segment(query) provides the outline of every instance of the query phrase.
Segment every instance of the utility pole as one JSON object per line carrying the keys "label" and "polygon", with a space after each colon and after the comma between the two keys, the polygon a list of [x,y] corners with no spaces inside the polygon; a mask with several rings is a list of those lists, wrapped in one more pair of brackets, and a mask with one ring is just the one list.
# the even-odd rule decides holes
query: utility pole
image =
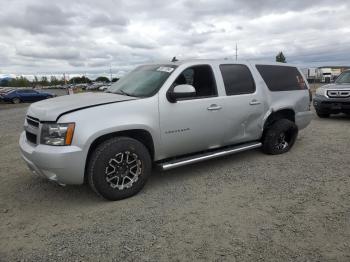
{"label": "utility pole", "polygon": [[110,82],[112,82],[112,75],[111,62],[110,65]]}
{"label": "utility pole", "polygon": [[236,44],[235,51],[235,56],[237,62],[238,56],[238,51],[237,42]]}

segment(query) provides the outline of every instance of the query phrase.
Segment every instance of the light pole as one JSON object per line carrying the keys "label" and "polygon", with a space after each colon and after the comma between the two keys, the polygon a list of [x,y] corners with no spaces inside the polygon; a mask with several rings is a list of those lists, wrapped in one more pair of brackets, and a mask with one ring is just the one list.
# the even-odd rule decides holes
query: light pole
{"label": "light pole", "polygon": [[111,62],[110,65],[110,82],[112,82],[112,75]]}
{"label": "light pole", "polygon": [[236,44],[235,51],[235,56],[237,62],[238,56],[238,51],[237,42]]}

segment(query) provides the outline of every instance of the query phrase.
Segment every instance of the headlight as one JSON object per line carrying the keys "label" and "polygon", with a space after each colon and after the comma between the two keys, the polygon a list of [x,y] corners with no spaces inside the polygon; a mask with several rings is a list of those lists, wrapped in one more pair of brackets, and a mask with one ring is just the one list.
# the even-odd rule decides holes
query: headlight
{"label": "headlight", "polygon": [[321,96],[325,96],[325,89],[321,88],[318,88],[316,91],[316,95]]}
{"label": "headlight", "polygon": [[74,131],[75,125],[74,123],[61,124],[57,124],[53,123],[54,124],[43,124],[41,131],[41,144],[60,146],[71,145]]}

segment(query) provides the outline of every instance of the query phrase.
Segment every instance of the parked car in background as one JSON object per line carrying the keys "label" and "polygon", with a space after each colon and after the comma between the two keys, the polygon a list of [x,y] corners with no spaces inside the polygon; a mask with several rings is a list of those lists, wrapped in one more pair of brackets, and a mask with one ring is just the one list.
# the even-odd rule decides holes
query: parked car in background
{"label": "parked car in background", "polygon": [[31,89],[12,89],[5,93],[0,93],[0,100],[4,101],[5,102],[11,102],[15,104],[17,104],[23,102],[34,102],[42,100],[49,98],[55,97],[56,95],[49,93],[43,92],[39,92],[35,90]]}
{"label": "parked car in background", "polygon": [[321,118],[326,118],[330,116],[330,114],[334,114],[343,113],[350,115],[350,69],[342,73],[335,81],[334,83],[326,85],[321,87],[316,90],[316,94],[313,101],[313,104],[317,114]]}
{"label": "parked car in background", "polygon": [[85,90],[98,90],[98,88],[99,88],[104,85],[101,83],[93,83],[85,88],[87,89]]}
{"label": "parked car in background", "polygon": [[55,98],[51,101],[43,101],[33,104],[29,107],[19,143],[23,157],[32,171],[60,184],[81,184],[87,181],[93,190],[107,199],[116,200],[132,196],[142,189],[151,173],[152,165],[156,164],[165,170],[259,147],[267,154],[282,154],[290,150],[295,142],[299,131],[309,124],[313,115],[310,109],[311,99],[308,85],[305,79],[296,67],[284,64],[257,64],[224,60],[195,60],[164,64],[152,64],[139,67],[115,83],[104,93],[87,93]]}
{"label": "parked car in background", "polygon": [[103,86],[102,86],[98,88],[100,91],[104,91],[108,89],[110,87],[105,85]]}

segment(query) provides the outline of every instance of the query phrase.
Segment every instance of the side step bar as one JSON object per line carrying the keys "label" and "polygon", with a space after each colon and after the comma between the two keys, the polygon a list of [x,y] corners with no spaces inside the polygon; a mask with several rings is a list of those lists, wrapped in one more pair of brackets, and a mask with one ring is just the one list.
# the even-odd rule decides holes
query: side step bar
{"label": "side step bar", "polygon": [[210,152],[195,155],[187,157],[180,158],[173,160],[171,160],[167,162],[159,163],[160,168],[163,170],[169,170],[178,167],[203,161],[219,157],[237,153],[248,150],[258,148],[262,146],[262,142],[251,142],[253,143],[248,143],[236,146],[228,147],[227,147]]}

